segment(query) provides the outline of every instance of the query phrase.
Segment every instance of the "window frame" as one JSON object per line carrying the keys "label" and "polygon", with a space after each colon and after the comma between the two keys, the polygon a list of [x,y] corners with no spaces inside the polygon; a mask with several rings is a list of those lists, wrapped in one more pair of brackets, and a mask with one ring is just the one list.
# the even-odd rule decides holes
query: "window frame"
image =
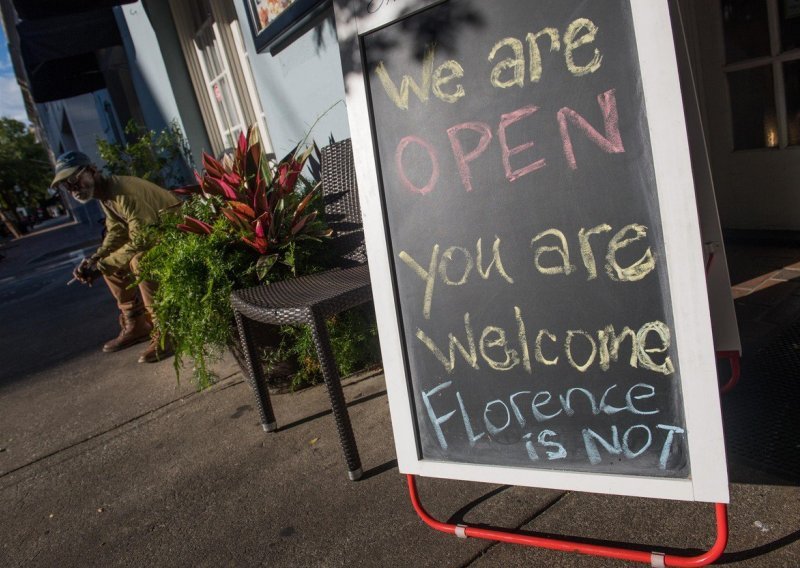
{"label": "window frame", "polygon": [[193,7],[193,0],[169,0],[168,4],[171,12],[193,90],[201,112],[204,127],[210,142],[209,152],[219,157],[231,149],[229,141],[225,140],[213,89],[208,83],[205,65],[194,41],[197,32],[206,21],[205,15],[213,20],[213,30],[228,71],[229,84],[234,100],[235,110],[244,121],[245,129],[251,125],[257,125],[264,148],[268,153],[272,151],[264,110],[256,90],[249,59],[245,57],[244,40],[236,11],[230,0],[208,0],[208,13],[204,15],[203,21],[198,20],[198,10]]}
{"label": "window frame", "polygon": [[[779,0],[765,0],[767,5],[768,29],[770,44],[770,55],[751,58],[738,61],[734,63],[725,63],[722,68],[729,98],[731,93],[730,88],[729,74],[736,72],[762,67],[771,66],[772,70],[774,97],[778,138],[775,146],[765,146],[757,148],[740,148],[732,147],[732,152],[761,151],[769,151],[780,150],[800,146],[796,144],[789,145],[789,130],[784,69],[784,63],[800,60],[800,48],[785,51],[781,51],[781,28]],[[729,117],[732,137],[734,136],[735,128],[732,106],[729,100]],[[720,18],[722,33],[723,43],[725,36],[725,19]],[[722,14],[722,8],[720,0],[720,14]]]}
{"label": "window frame", "polygon": [[[237,133],[245,131],[247,127],[246,118],[240,104],[238,91],[236,87],[227,54],[221,40],[220,28],[211,14],[195,31],[192,41],[198,59],[205,88],[207,92],[216,121],[217,128],[223,143],[223,152],[236,146]],[[208,30],[214,38],[215,46],[222,70],[218,74],[214,75],[207,65],[201,49],[197,43],[197,38]],[[220,108],[220,104],[225,105],[236,114],[237,124],[228,124],[226,118],[223,114],[228,114]],[[224,79],[227,83],[227,88],[231,99],[223,102],[222,98],[227,98],[219,86]],[[216,96],[215,86],[220,89],[222,99]]]}
{"label": "window frame", "polygon": [[272,54],[294,33],[299,30],[326,10],[330,8],[333,0],[296,0],[272,21],[262,28],[258,16],[256,0],[244,0],[246,10],[257,53],[269,50]]}

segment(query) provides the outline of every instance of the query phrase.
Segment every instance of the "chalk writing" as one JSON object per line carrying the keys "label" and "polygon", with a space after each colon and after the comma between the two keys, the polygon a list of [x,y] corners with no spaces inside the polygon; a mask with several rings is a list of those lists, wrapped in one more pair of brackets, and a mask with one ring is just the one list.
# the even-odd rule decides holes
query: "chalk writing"
{"label": "chalk writing", "polygon": [[[448,247],[440,258],[440,247],[438,243],[433,245],[427,270],[408,251],[401,250],[397,257],[418,276],[425,285],[422,312],[425,319],[430,319],[437,275],[442,283],[448,286],[462,286],[468,282],[474,267],[482,280],[489,280],[493,272],[498,276],[493,279],[502,284],[513,285],[514,280],[506,268],[501,255],[501,239],[495,235],[490,262],[484,268],[484,254],[481,237],[476,240],[475,256],[465,247],[456,245]],[[656,269],[656,259],[651,247],[647,243],[647,227],[634,223],[625,226],[614,234],[607,242],[605,272],[610,280],[618,282],[633,282],[642,280]],[[563,232],[554,227],[536,234],[530,243],[534,251],[532,264],[538,273],[549,276],[574,274],[577,269],[571,261],[568,241]],[[578,240],[587,281],[597,279],[597,268],[594,254],[589,241],[590,236],[610,232],[613,228],[605,223],[587,230],[582,228],[578,232]],[[627,265],[622,265],[618,259],[621,252],[643,240],[643,252],[638,259]],[[554,244],[542,244],[549,236]]]}
{"label": "chalk writing", "polygon": [[[507,400],[495,399],[485,402],[480,420],[480,429],[476,429],[475,422],[469,414],[461,391],[452,391],[453,381],[447,381],[421,393],[427,416],[435,431],[438,443],[444,451],[449,447],[446,427],[452,436],[461,426],[467,434],[470,446],[475,447],[481,441],[488,444],[512,427],[527,428],[550,421],[562,414],[579,422],[601,414],[611,416],[627,414],[641,418],[660,414],[660,410],[647,402],[655,397],[656,387],[646,383],[638,383],[621,392],[616,383],[606,388],[599,397],[590,389],[577,387],[569,388],[555,397],[551,391],[521,391],[510,394]],[[607,431],[599,432],[596,427],[581,427],[582,447],[569,449],[556,430],[547,428],[518,435],[530,460],[534,461],[540,459],[536,444],[544,448],[547,460],[563,459],[574,453],[580,452],[590,464],[596,465],[602,461],[601,452],[633,461],[652,448],[658,455],[658,467],[663,470],[667,468],[671,450],[676,436],[686,433],[682,427],[657,422],[651,423],[636,423],[621,430],[617,424],[611,424]],[[449,410],[448,396],[454,396],[458,409]],[[462,418],[460,422],[449,422],[457,414]]]}
{"label": "chalk writing", "polygon": [[465,95],[463,85],[456,83],[453,92],[446,92],[445,88],[449,82],[464,77],[464,70],[457,61],[449,60],[440,65],[434,70],[435,46],[429,45],[425,52],[421,72],[421,82],[419,83],[409,75],[404,75],[398,88],[390,76],[383,62],[379,63],[375,71],[387,94],[398,108],[405,110],[409,109],[409,90],[413,91],[421,103],[428,103],[432,84],[434,95],[444,102],[453,103]]}
{"label": "chalk writing", "polygon": [[385,6],[395,3],[398,0],[371,0],[367,6],[367,13],[376,13]]}
{"label": "chalk writing", "polygon": [[[559,364],[561,352],[565,355],[567,364],[583,374],[597,361],[597,366],[603,371],[609,370],[611,362],[618,362],[621,343],[625,338],[629,339],[630,349],[629,365],[633,368],[639,368],[665,375],[674,374],[674,366],[668,353],[671,345],[671,331],[665,323],[658,321],[643,323],[636,333],[626,326],[619,338],[612,324],[591,333],[574,329],[564,330],[561,342],[559,336],[544,328],[538,330],[533,348],[534,360],[544,365],[553,366]],[[484,326],[476,343],[474,329],[469,311],[464,314],[464,330],[463,341],[453,331],[447,334],[447,355],[439,346],[442,342],[438,342],[419,326],[416,331],[416,337],[442,366],[447,373],[452,373],[456,367],[456,352],[460,353],[463,360],[470,368],[481,370],[481,361],[496,371],[508,371],[518,366],[523,360],[519,353],[523,353],[525,371],[532,374],[533,370],[529,355],[530,349],[527,339],[527,333],[521,309],[515,305],[516,343],[512,343],[505,329],[499,326],[488,324]],[[583,362],[579,362],[575,354],[574,341],[579,336],[591,352]],[[662,355],[664,359],[659,362],[653,357]],[[550,351],[550,357],[546,357],[545,350]],[[543,345],[546,337],[548,345]]]}
{"label": "chalk writing", "polygon": [[[403,110],[409,110],[409,91],[413,92],[422,104],[427,104],[432,89],[438,100],[453,104],[466,95],[463,84],[456,83],[448,87],[449,83],[464,77],[464,68],[458,61],[449,59],[434,70],[435,46],[431,44],[426,48],[422,63],[420,82],[407,74],[402,76],[399,89],[392,79],[384,61],[380,61],[374,70],[388,96],[397,107]],[[525,55],[525,45],[519,38],[507,37],[498,41],[492,46],[487,59],[492,63],[504,52],[508,51],[510,56],[498,60],[491,70],[489,80],[494,87],[503,89],[515,86],[524,87],[526,74]],[[590,59],[582,65],[575,62],[575,51],[594,42],[599,28],[588,18],[578,18],[569,24],[564,33],[563,54],[565,65],[572,75],[579,77],[596,72],[601,66],[603,58],[597,47],[592,50]],[[529,81],[536,84],[542,79],[542,55],[538,43],[539,39],[546,36],[549,40],[549,53],[561,51],[562,44],[557,28],[547,27],[537,32],[528,33],[525,38],[528,48],[529,62],[527,66]],[[368,7],[368,12],[376,12],[384,3],[373,0]]]}
{"label": "chalk writing", "polygon": [[[410,254],[405,251],[399,252],[398,257],[420,277],[425,284],[425,289],[423,303],[423,315],[426,319],[430,319],[431,309],[437,271],[443,283],[447,285],[460,285],[466,282],[472,269],[473,261],[471,253],[464,247],[449,247],[441,259],[439,257],[440,246],[436,244],[432,247],[430,261],[427,270],[420,265]],[[495,236],[492,248],[491,262],[484,268],[482,238],[478,238],[476,242],[476,253],[477,271],[482,280],[488,280],[491,276],[493,266],[500,279],[501,277],[507,284],[513,284],[514,280],[505,269],[501,258],[499,237]],[[456,250],[460,251],[463,258],[464,265],[462,269],[463,273],[457,282],[452,281],[447,275],[450,266],[454,260],[453,256]]]}
{"label": "chalk writing", "polygon": [[[570,125],[596,146],[602,152],[608,154],[623,154],[625,150],[620,131],[615,90],[611,89],[599,94],[596,98],[603,117],[604,129],[603,135],[574,109],[564,106],[555,112],[561,136],[561,143],[566,165],[573,170],[579,169],[579,165],[574,149]],[[440,150],[426,138],[416,135],[409,135],[401,139],[395,149],[395,164],[403,186],[410,192],[425,195],[435,189],[440,176],[442,159]],[[547,157],[534,155],[527,164],[512,166],[511,159],[523,153],[531,154],[536,145],[533,140],[511,147],[508,142],[508,129],[516,125],[521,129],[530,130],[531,126],[527,124],[541,109],[535,105],[529,105],[501,115],[497,127],[497,137],[501,161],[506,180],[516,182],[521,178],[546,167],[549,163]],[[488,150],[494,137],[493,130],[490,124],[476,120],[456,124],[446,129],[452,155],[465,191],[471,192],[475,189],[473,181],[472,164]],[[423,186],[415,185],[408,176],[408,167],[403,158],[407,149],[412,144],[417,145],[425,153],[431,169],[430,177]],[[480,137],[472,149],[465,149],[464,133],[470,134],[469,138],[474,138],[475,132]]]}
{"label": "chalk writing", "polygon": [[[690,476],[667,271],[637,53],[627,4],[611,2],[601,8],[579,0],[559,0],[534,10],[519,2],[465,0],[438,4],[362,36],[387,229],[419,450],[423,459],[569,470],[685,477]],[[366,10],[374,14],[391,0],[371,0]],[[436,14],[415,33],[425,14]]]}

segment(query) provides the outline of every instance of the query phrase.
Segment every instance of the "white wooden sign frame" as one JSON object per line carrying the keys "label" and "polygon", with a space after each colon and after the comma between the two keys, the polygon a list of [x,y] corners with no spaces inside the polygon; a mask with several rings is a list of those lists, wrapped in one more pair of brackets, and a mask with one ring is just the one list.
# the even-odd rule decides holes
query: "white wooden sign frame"
{"label": "white wooden sign frame", "polygon": [[378,177],[372,130],[359,36],[441,2],[433,0],[334,0],[342,59],[356,64],[345,76],[348,110],[380,340],[399,469],[406,474],[535,487],[693,501],[729,503],[726,463],[702,247],[681,94],[667,0],[629,0],[631,5],[649,125],[670,287],[691,474],[687,479],[605,474],[435,461],[418,457],[410,383],[406,376],[398,318]]}

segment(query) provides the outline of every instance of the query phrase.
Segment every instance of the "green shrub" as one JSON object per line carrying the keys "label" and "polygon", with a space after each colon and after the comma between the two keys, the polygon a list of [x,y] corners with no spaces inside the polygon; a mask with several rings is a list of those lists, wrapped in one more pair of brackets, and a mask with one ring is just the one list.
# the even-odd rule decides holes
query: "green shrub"
{"label": "green shrub", "polygon": [[190,182],[189,176],[194,166],[188,143],[176,121],[172,122],[160,132],[148,130],[132,120],[126,125],[125,134],[129,141],[123,144],[111,142],[98,138],[96,142],[99,154],[105,163],[105,171],[109,174],[135,176],[145,179],[165,188],[185,186]]}
{"label": "green shrub", "polygon": [[[347,311],[330,318],[327,322],[332,347],[340,376],[345,376],[381,362],[377,331],[377,327],[372,304]],[[295,389],[304,385],[318,383],[323,379],[311,330],[307,326],[299,327],[283,326],[281,330],[281,341],[278,349],[266,354],[266,364],[268,368],[286,359],[295,359],[298,367],[291,380],[291,388]]]}
{"label": "green shrub", "polygon": [[[180,207],[164,213],[159,225],[149,228],[141,247],[148,250],[142,261],[140,278],[157,282],[159,286],[154,301],[155,324],[158,332],[172,342],[175,350],[175,367],[178,374],[186,357],[194,360],[193,376],[198,388],[205,388],[214,381],[208,365],[236,340],[233,313],[229,298],[233,290],[311,273],[324,269],[329,253],[323,239],[331,234],[321,217],[323,208],[319,184],[306,179],[301,173],[314,148],[296,150],[278,163],[268,160],[251,131],[241,137],[234,154],[220,161],[204,154],[205,173],[199,177],[200,187]],[[343,376],[379,359],[374,319],[371,310],[355,310],[330,321],[333,349]],[[292,386],[320,379],[315,348],[308,330],[285,328],[281,330],[281,346],[266,358],[268,365],[288,356],[297,358],[299,368]]]}
{"label": "green shrub", "polygon": [[167,217],[160,228],[156,243],[146,255],[142,263],[142,278],[157,281],[159,285],[155,300],[155,324],[159,333],[169,338],[175,349],[175,369],[178,374],[185,358],[190,357],[194,362],[193,375],[199,389],[208,387],[214,381],[209,366],[230,342],[233,317],[229,296],[234,289],[255,285],[254,255],[239,243],[221,223],[215,223],[213,232],[205,237],[178,230],[176,217]]}

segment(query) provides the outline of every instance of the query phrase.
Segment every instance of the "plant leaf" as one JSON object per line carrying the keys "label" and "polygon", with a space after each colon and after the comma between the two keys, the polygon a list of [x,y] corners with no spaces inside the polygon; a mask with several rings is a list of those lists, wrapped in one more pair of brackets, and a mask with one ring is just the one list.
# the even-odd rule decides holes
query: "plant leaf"
{"label": "plant leaf", "polygon": [[248,221],[244,219],[236,212],[230,209],[223,209],[222,213],[226,218],[230,220],[234,227],[252,234],[252,229]]}
{"label": "plant leaf", "polygon": [[261,212],[265,211],[269,209],[269,201],[267,197],[267,188],[262,186],[258,186],[255,191],[253,198],[253,208],[254,212]]}
{"label": "plant leaf", "polygon": [[229,201],[228,204],[231,208],[240,213],[244,215],[250,219],[255,219],[256,215],[255,211],[249,206],[247,204],[240,201]]}
{"label": "plant leaf", "polygon": [[260,238],[264,238],[265,236],[264,224],[261,220],[257,220],[255,226],[255,231],[256,237]]}
{"label": "plant leaf", "polygon": [[254,239],[242,238],[242,241],[249,245],[263,255],[267,252],[269,243],[264,239],[258,237]]}
{"label": "plant leaf", "polygon": [[315,185],[297,206],[294,217],[295,218],[302,214],[305,209],[315,196],[318,188],[321,187],[321,182]]}
{"label": "plant leaf", "polygon": [[239,187],[242,184],[243,178],[241,175],[235,172],[227,172],[222,176],[222,180],[226,183],[235,188]]}
{"label": "plant leaf", "polygon": [[220,162],[215,159],[210,155],[204,152],[203,151],[202,157],[202,161],[204,169],[208,172],[215,176],[220,177],[223,175],[225,170]]}
{"label": "plant leaf", "polygon": [[238,200],[238,195],[235,189],[232,187],[222,179],[213,180],[218,184],[226,198],[232,200]]}
{"label": "plant leaf", "polygon": [[194,185],[191,185],[171,190],[175,193],[181,195],[190,195],[199,194],[201,191],[201,186],[198,184]]}
{"label": "plant leaf", "polygon": [[257,274],[258,274],[260,280],[264,280],[264,279],[267,274],[276,263],[278,259],[279,255],[277,253],[261,256],[256,263]]}
{"label": "plant leaf", "polygon": [[210,225],[198,219],[188,216],[184,216],[184,224],[197,229],[201,231],[206,234],[210,234],[213,229]]}
{"label": "plant leaf", "polygon": [[313,212],[305,216],[300,219],[292,226],[291,230],[291,234],[295,235],[303,229],[306,224],[313,221],[317,217],[317,212]]}
{"label": "plant leaf", "polygon": [[221,196],[225,194],[222,189],[219,185],[216,179],[207,174],[206,174],[203,179],[202,185],[203,191],[207,196]]}
{"label": "plant leaf", "polygon": [[242,165],[244,165],[244,160],[247,152],[248,144],[248,136],[249,136],[251,128],[248,128],[247,137],[244,132],[240,132],[236,153],[238,158],[241,160]]}

